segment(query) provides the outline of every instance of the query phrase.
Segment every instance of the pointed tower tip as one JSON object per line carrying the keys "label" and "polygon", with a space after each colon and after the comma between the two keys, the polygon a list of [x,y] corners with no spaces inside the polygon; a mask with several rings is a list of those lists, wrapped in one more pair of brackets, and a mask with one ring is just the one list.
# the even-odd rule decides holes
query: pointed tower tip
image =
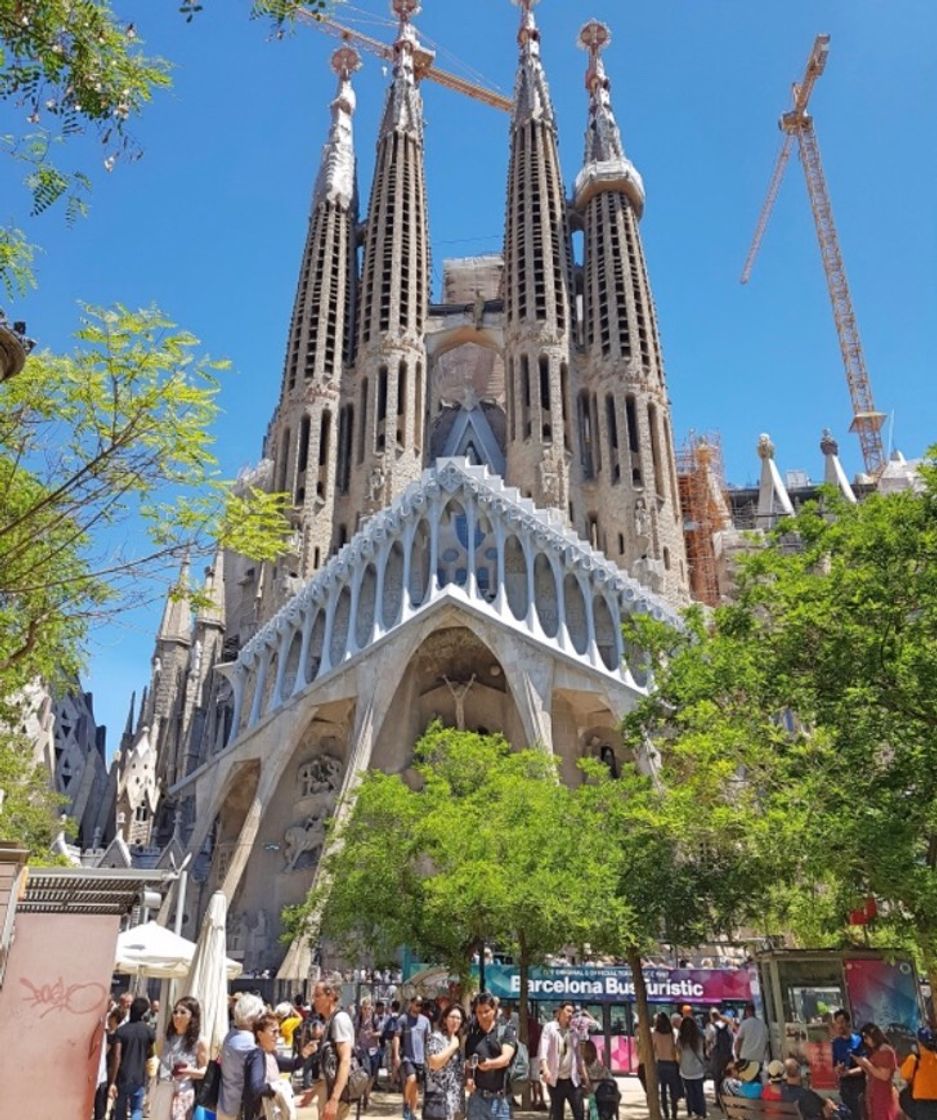
{"label": "pointed tower tip", "polygon": [[158,637],[158,641],[168,641],[188,644],[191,640],[191,612],[188,592],[190,584],[190,562],[188,548],[183,555],[178,579],[168,592]]}
{"label": "pointed tower tip", "polygon": [[539,50],[540,35],[533,12],[533,8],[540,0],[510,0],[513,4],[521,9],[521,19],[517,38],[522,49],[529,47]]}
{"label": "pointed tower tip", "polygon": [[589,96],[589,112],[582,171],[577,178],[574,190],[577,208],[583,208],[595,194],[602,191],[616,191],[625,194],[639,219],[644,212],[645,195],[642,178],[625,153],[620,131],[612,109],[609,82],[601,52],[610,44],[612,37],[609,25],[593,18],[583,25],[578,36],[578,46],[589,54],[585,78],[585,86]]}

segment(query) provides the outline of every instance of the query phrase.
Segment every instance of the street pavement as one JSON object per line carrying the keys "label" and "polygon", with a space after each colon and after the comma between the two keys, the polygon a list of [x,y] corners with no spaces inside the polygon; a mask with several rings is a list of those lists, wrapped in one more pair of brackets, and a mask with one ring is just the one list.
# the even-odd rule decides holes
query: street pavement
{"label": "street pavement", "polygon": [[[644,1092],[636,1077],[625,1077],[617,1079],[622,1095],[619,1111],[619,1120],[647,1120],[648,1112]],[[402,1099],[400,1093],[373,1092],[368,1111],[361,1113],[362,1120],[399,1120],[402,1116]],[[513,1113],[514,1120],[548,1120],[549,1115],[547,1111],[528,1111],[516,1108]],[[301,1108],[297,1110],[297,1120],[309,1120],[313,1114],[313,1108]],[[353,1110],[349,1120],[355,1120],[355,1114]],[[571,1119],[567,1109],[567,1116]]]}

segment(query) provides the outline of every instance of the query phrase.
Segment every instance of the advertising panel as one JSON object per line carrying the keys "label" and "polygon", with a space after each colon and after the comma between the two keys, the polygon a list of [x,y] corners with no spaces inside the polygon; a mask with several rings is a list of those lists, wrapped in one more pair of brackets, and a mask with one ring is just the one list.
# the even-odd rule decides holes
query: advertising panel
{"label": "advertising panel", "polygon": [[[578,1002],[597,1002],[601,1003],[630,1002],[634,997],[634,983],[631,970],[625,967],[587,966],[564,966],[549,968],[534,968],[529,971],[529,998],[551,1002],[568,998]],[[648,968],[644,972],[650,1002],[719,1005],[727,1001],[744,1002],[752,998],[751,982],[748,970],[692,969],[662,969]],[[514,965],[485,965],[485,983],[488,990],[504,999],[517,999],[520,992],[520,974]]]}

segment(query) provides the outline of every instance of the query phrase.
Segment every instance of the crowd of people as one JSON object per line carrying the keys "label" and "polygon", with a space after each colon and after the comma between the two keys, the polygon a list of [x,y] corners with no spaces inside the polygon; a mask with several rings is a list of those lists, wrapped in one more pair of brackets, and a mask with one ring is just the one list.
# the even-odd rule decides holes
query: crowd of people
{"label": "crowd of people", "polygon": [[[470,1013],[448,998],[426,1003],[417,994],[402,1003],[364,997],[357,1006],[341,1009],[342,976],[317,980],[309,1006],[300,995],[273,1008],[252,992],[231,997],[230,1025],[212,1074],[197,1000],[185,996],[175,1001],[161,1038],[157,1039],[158,1003],[125,992],[109,1011],[93,1120],[133,1120],[198,1120],[199,1084],[208,1074],[218,1080],[214,1110],[218,1120],[293,1120],[297,1105],[309,1106],[313,1120],[345,1120],[353,1103],[365,1108],[382,1072],[402,1097],[402,1120],[510,1120],[513,1100],[526,1089],[532,1109],[550,1110],[550,1120],[563,1120],[567,1105],[574,1120],[616,1120],[621,1092],[590,1036],[601,1031],[599,1024],[573,1002],[562,1002],[545,1025],[531,1014],[526,1025],[529,1048],[521,1041],[517,1010],[485,991],[473,998]],[[648,1061],[655,1065],[663,1120],[677,1120],[682,1101],[688,1120],[706,1120],[705,1080],[712,1079],[716,1105],[725,1110],[728,1098],[794,1102],[804,1120],[937,1120],[937,1033],[923,1026],[916,1047],[902,1063],[878,1026],[868,1022],[856,1032],[845,1009],[833,1014],[832,1058],[839,1087],[839,1102],[821,1096],[803,1083],[801,1063],[795,1059],[768,1061],[768,1029],[749,1003],[740,1018],[713,1008],[703,1021],[688,1004],[672,1015],[661,1012],[653,1019],[649,1053],[638,1031],[638,1076],[646,1090]],[[906,1086],[899,1096],[896,1079]]]}
{"label": "crowd of people", "polygon": [[[824,1097],[804,1084],[802,1063],[796,1058],[768,1060],[769,1035],[765,1023],[757,1017],[753,1003],[745,1006],[741,1020],[712,1008],[703,1028],[688,1004],[672,1016],[660,1012],[653,1022],[651,1034],[652,1055],[647,1053],[638,1034],[638,1076],[647,1090],[646,1070],[649,1059],[655,1062],[662,1120],[677,1120],[679,1102],[684,1101],[688,1120],[703,1120],[708,1115],[704,1081],[711,1078],[716,1105],[724,1110],[727,1098],[795,1102],[802,1120],[917,1120],[937,1120],[937,1034],[930,1024],[919,1029],[916,1046],[901,1064],[880,1027],[870,1021],[854,1032],[849,1012],[842,1008],[832,1015],[831,1053],[839,1091],[839,1101]],[[895,1078],[906,1086],[899,1094]]]}

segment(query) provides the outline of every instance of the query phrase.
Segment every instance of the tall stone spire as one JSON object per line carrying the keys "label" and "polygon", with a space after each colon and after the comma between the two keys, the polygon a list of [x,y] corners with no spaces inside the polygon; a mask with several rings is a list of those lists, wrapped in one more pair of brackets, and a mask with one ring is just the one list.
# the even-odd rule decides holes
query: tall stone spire
{"label": "tall stone spire", "polygon": [[420,475],[422,464],[426,361],[424,335],[429,295],[428,231],[423,158],[423,108],[415,73],[415,53],[420,45],[410,19],[420,11],[418,0],[392,0],[392,8],[399,19],[393,75],[380,128],[365,236],[354,377],[343,400],[339,448],[340,523],[335,544],[340,545],[355,532],[357,517],[385,507]]}
{"label": "tall stone spire", "polygon": [[[343,364],[351,358],[356,288],[355,245],[357,218],[357,195],[352,120],[356,102],[350,76],[361,66],[359,55],[346,45],[333,52],[330,63],[338,78],[337,93],[331,104],[331,123],[313,190],[306,242],[298,281],[288,341],[280,402],[268,438],[269,456],[274,459],[273,489],[291,493],[296,532],[292,549],[280,565],[284,580],[270,585],[273,598],[288,591],[293,578],[307,578],[326,562],[331,544],[336,480],[336,438]],[[276,607],[276,601],[265,604],[267,610]]]}
{"label": "tall stone spire", "polygon": [[160,626],[156,642],[176,643],[187,646],[191,643],[192,632],[191,615],[191,607],[188,593],[190,585],[190,563],[187,551],[182,560],[178,579],[167,594]]}
{"label": "tall stone spire", "polygon": [[573,311],[571,292],[572,255],[553,108],[540,55],[540,35],[532,11],[535,0],[519,0],[522,13],[518,37],[520,54],[514,92],[504,246],[505,350],[507,377],[507,479],[538,503],[568,511],[568,476],[571,446],[569,386],[569,350]]}
{"label": "tall stone spire", "polygon": [[609,28],[593,19],[581,29],[579,43],[590,55],[585,80],[589,103],[583,166],[575,181],[574,204],[585,231],[583,270],[583,342],[585,350],[581,389],[576,401],[578,450],[574,473],[587,508],[587,534],[607,555],[641,581],[679,602],[687,597],[687,571],[669,409],[655,312],[638,227],[645,200],[642,179],[626,155],[611,103],[610,86],[600,52],[610,41]]}

